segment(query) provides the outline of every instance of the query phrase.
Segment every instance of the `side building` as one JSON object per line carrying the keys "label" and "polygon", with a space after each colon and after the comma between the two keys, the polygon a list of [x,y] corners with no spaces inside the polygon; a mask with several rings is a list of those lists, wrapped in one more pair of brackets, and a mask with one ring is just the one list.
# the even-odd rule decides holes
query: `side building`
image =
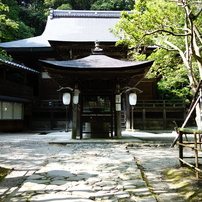
{"label": "side building", "polygon": [[11,131],[20,131],[28,129],[29,125],[31,124],[32,112],[32,107],[37,96],[37,92],[39,87],[37,82],[39,78],[40,72],[20,64],[6,60],[0,60],[0,132]]}

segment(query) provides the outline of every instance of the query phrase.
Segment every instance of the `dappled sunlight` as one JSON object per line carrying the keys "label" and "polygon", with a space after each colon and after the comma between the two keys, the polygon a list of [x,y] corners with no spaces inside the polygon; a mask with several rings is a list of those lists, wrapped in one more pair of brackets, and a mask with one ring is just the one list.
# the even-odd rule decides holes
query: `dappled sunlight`
{"label": "dappled sunlight", "polygon": [[27,169],[35,167],[36,168],[44,163],[48,156],[50,156],[60,151],[61,151],[61,146],[55,145],[49,145],[43,141],[38,141],[34,138],[36,137],[31,136],[33,138],[31,141],[29,140],[30,136],[25,137],[20,137],[12,136],[12,138],[9,137],[9,141],[0,141],[0,150],[1,152],[0,165],[5,167],[17,169]]}
{"label": "dappled sunlight", "polygon": [[[48,134],[22,136],[18,138],[15,136],[9,136],[8,141],[3,137],[0,143],[2,154],[0,160],[0,165],[6,165],[3,167],[15,168],[11,174],[16,171],[21,172],[21,174],[14,176],[7,175],[8,185],[14,182],[22,184],[16,195],[18,199],[23,201],[27,197],[37,201],[45,201],[44,197],[49,200],[49,196],[54,196],[55,200],[68,201],[75,200],[90,201],[104,197],[109,198],[130,198],[145,197],[149,200],[151,196],[150,190],[160,198],[168,197],[174,200],[178,197],[176,192],[180,189],[186,189],[188,181],[182,181],[176,185],[174,180],[181,180],[176,177],[174,179],[165,177],[165,170],[179,168],[178,153],[178,147],[170,148],[170,144],[150,142],[144,142],[130,141],[126,142],[118,141],[113,142],[106,140],[80,140],[70,141],[65,140],[68,135],[63,132]],[[199,193],[189,191],[184,193],[184,197],[189,198]],[[48,144],[49,140],[63,140],[67,141],[60,144]],[[72,133],[68,133],[70,138]],[[88,198],[83,197],[84,195]]]}
{"label": "dappled sunlight", "polygon": [[175,190],[187,201],[201,201],[202,199],[201,187],[202,185],[202,180],[198,179],[195,177],[195,173],[190,169],[186,167],[183,167],[179,169],[168,169],[164,171],[165,178],[172,182],[170,185],[170,188]]}
{"label": "dappled sunlight", "polygon": [[126,149],[124,144],[101,144],[89,143],[87,144],[75,144],[64,146],[62,151],[56,154],[51,158],[49,160],[46,165],[29,177],[26,180],[20,189],[18,190],[17,197],[22,198],[31,198],[35,201],[35,198],[44,200],[43,196],[49,198],[53,193],[57,192],[54,197],[59,196],[58,201],[61,195],[65,195],[64,198],[68,200],[74,198],[88,200],[86,199],[118,198],[120,199],[125,198],[130,198],[132,194],[134,197],[145,196],[151,197],[151,193],[143,179],[141,174],[133,157]]}

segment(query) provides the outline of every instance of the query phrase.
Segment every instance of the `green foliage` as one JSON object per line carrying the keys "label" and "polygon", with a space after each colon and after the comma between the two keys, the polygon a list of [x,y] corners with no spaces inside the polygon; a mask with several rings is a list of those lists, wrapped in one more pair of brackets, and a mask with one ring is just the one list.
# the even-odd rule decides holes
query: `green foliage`
{"label": "green foliage", "polygon": [[46,8],[62,9],[66,9],[85,10],[129,10],[133,9],[134,3],[135,5],[135,0],[94,0],[44,0],[44,4]]}
{"label": "green foliage", "polygon": [[69,4],[70,6],[70,0],[44,0],[44,4],[46,7],[47,8],[54,8],[54,9],[59,7],[63,4]]}
{"label": "green foliage", "polygon": [[19,11],[20,10],[16,1],[14,0],[2,0],[2,3],[9,9],[3,10],[0,11],[0,14],[1,12],[2,16],[5,16],[4,21],[5,22],[2,26],[2,30],[1,41],[10,41],[19,39],[26,38],[33,36],[33,33],[34,29],[28,26],[20,20]]}
{"label": "green foliage", "polygon": [[[175,3],[163,0],[158,0],[154,1],[150,0],[145,3],[147,1],[137,1],[135,5],[135,9],[133,10],[133,14],[129,14],[125,12],[123,12],[121,21],[117,24],[114,33],[122,39],[124,43],[131,45],[131,47],[143,46],[166,45],[162,42],[170,37],[166,32],[170,33],[169,32],[181,33],[182,31],[178,28],[183,26],[184,23],[182,19],[184,19],[184,14]],[[178,15],[178,21],[175,20]],[[167,30],[164,32],[161,30]]]}
{"label": "green foliage", "polygon": [[[177,1],[181,4],[179,4],[175,1],[159,0],[146,0],[148,1],[137,0],[132,15],[125,12],[122,13],[122,18],[112,31],[120,39],[117,44],[125,44],[135,50],[133,54],[135,60],[144,60],[146,59],[145,55],[141,56],[141,51],[142,47],[148,47],[150,46],[157,47],[156,51],[148,59],[156,60],[147,77],[151,78],[154,77],[159,78],[158,86],[160,95],[162,99],[168,98],[172,99],[177,98],[191,98],[190,88],[193,92],[196,87],[198,81],[200,80],[199,71],[202,68],[200,62],[201,56],[191,53],[197,53],[197,48],[201,46],[201,42],[202,40],[199,35],[197,36],[193,29],[194,25],[198,29],[200,34],[201,28],[201,21],[202,19],[200,7],[201,3],[192,0],[188,1]],[[182,7],[181,3],[187,2]],[[197,37],[196,41],[194,41],[194,37]]]}
{"label": "green foliage", "polygon": [[[188,103],[192,96],[190,91],[189,80],[188,80],[186,68],[184,66],[181,58],[177,52],[171,52],[164,49],[157,49],[154,53],[150,55],[148,59],[154,60],[154,63],[147,75],[147,78],[159,78],[158,87],[158,94],[159,98],[164,99],[186,99]],[[196,68],[194,73],[198,74],[197,68]]]}
{"label": "green foliage", "polygon": [[63,4],[56,9],[60,10],[72,10],[72,6],[69,4]]}
{"label": "green foliage", "polygon": [[[172,188],[178,194],[179,198],[180,196],[179,201],[195,202],[200,201],[202,200],[202,193],[201,191],[202,181],[201,179],[197,179],[195,175],[195,171],[185,166],[180,168],[170,169],[169,168],[163,171],[164,179],[164,180],[168,181],[168,182]],[[200,176],[201,178],[201,173]]]}
{"label": "green foliage", "polygon": [[[44,0],[44,4],[46,8],[52,8],[57,9],[55,8],[60,9],[66,7],[68,8],[66,9],[72,8],[70,9],[81,10],[90,10],[91,6],[95,1],[96,0]],[[69,5],[69,8],[66,6]]]}
{"label": "green foliage", "polygon": [[18,29],[18,24],[14,21],[8,18],[7,17],[7,13],[9,13],[9,7],[1,2],[0,3],[0,42],[5,41],[12,40],[13,38],[12,33],[11,35],[10,30],[14,30]]}
{"label": "green foliage", "polygon": [[[37,36],[42,34],[44,30],[46,22],[47,16],[45,15],[45,11],[42,9],[36,9],[36,8],[32,6],[28,7],[22,7],[22,5],[19,9],[19,15],[22,22],[29,28],[31,33],[36,36],[37,34]],[[27,38],[29,37],[25,37],[23,38]]]}
{"label": "green foliage", "polygon": [[189,100],[191,97],[189,83],[187,78],[186,69],[183,67],[179,68],[181,67],[179,65],[178,70],[176,67],[175,70],[169,68],[167,68],[171,70],[165,74],[162,79],[158,82],[159,95],[161,99],[185,99],[185,98]]}
{"label": "green foliage", "polygon": [[11,56],[7,54],[5,50],[1,50],[0,48],[0,59],[4,61],[5,60],[12,60]]}
{"label": "green foliage", "polygon": [[108,0],[98,0],[91,6],[91,10],[132,10],[134,6],[135,2],[135,0],[112,0],[114,1]]}

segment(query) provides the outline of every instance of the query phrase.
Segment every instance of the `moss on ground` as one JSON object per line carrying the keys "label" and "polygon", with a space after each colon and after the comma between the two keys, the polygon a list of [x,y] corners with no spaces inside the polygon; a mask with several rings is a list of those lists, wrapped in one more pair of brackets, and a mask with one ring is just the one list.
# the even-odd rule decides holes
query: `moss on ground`
{"label": "moss on ground", "polygon": [[0,182],[3,180],[10,171],[11,170],[6,168],[0,167]]}
{"label": "moss on ground", "polygon": [[201,189],[202,185],[202,176],[199,177],[201,178],[197,178],[195,173],[193,170],[186,167],[180,167],[182,168],[174,169],[168,169],[163,172],[164,175],[166,179],[170,185],[170,188],[174,189],[184,200],[189,202],[202,201],[202,193]]}

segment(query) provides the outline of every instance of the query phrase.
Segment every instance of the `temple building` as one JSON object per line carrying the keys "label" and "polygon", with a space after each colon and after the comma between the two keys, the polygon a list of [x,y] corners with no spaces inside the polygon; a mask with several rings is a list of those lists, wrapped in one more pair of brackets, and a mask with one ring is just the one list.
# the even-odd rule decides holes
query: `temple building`
{"label": "temple building", "polygon": [[[164,102],[161,109],[154,107],[146,109],[145,103],[150,103],[157,99],[156,88],[156,79],[148,80],[144,79],[147,72],[152,65],[153,61],[132,62],[127,60],[128,52],[128,47],[124,45],[116,46],[117,39],[110,31],[120,19],[121,11],[93,11],[55,10],[51,9],[44,32],[41,36],[15,41],[0,43],[0,48],[5,50],[14,58],[12,62],[5,60],[0,62],[1,79],[0,83],[1,87],[0,92],[0,131],[9,131],[28,129],[48,130],[53,129],[72,129],[72,138],[79,136],[83,139],[83,133],[91,133],[91,137],[116,137],[121,138],[121,130],[124,128],[129,129],[134,126],[143,129],[149,129],[147,121],[147,112],[155,114],[158,120],[163,120],[161,127],[166,129],[168,126],[167,113]],[[138,102],[131,115],[131,107],[129,103],[129,95],[133,94],[143,92],[137,95],[139,101],[143,103],[138,109]],[[178,107],[172,110],[176,113],[178,110],[182,115],[184,112],[184,106],[181,102]],[[153,50],[152,46],[144,52],[149,55]],[[133,124],[130,119],[136,117]],[[2,123],[6,123],[7,127],[3,127]],[[10,110],[6,105],[13,106]],[[17,92],[17,85],[21,90]],[[11,123],[17,127],[11,127]],[[70,99],[66,102],[64,99]],[[14,110],[17,110],[17,116]]]}

